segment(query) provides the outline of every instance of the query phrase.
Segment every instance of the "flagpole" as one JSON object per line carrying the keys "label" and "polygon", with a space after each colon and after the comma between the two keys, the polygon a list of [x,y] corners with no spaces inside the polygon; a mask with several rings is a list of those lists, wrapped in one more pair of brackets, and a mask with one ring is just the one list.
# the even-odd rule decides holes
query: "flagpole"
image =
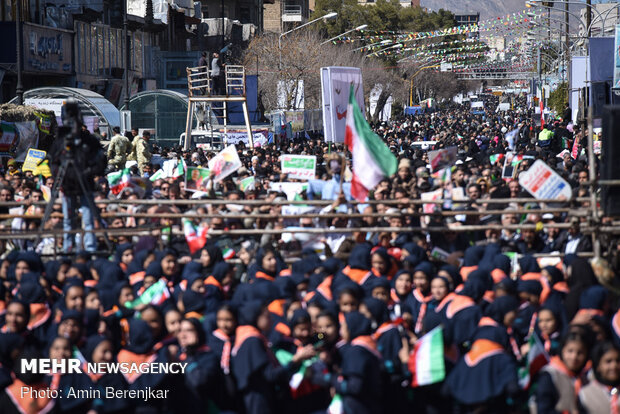
{"label": "flagpole", "polygon": [[343,190],[344,174],[346,169],[347,155],[347,146],[345,143],[344,148],[343,159],[342,161],[340,179],[340,194],[342,195],[344,194]]}

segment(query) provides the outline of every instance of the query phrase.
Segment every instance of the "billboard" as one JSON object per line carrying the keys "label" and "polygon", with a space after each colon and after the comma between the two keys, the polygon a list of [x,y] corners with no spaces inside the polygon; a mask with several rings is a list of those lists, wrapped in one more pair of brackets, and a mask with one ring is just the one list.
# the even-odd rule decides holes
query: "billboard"
{"label": "billboard", "polygon": [[361,68],[343,67],[325,67],[321,69],[321,78],[322,100],[324,134],[326,142],[334,142],[343,143],[345,138],[346,116],[348,104],[350,85],[354,84],[355,97],[362,113],[365,115],[365,108]]}

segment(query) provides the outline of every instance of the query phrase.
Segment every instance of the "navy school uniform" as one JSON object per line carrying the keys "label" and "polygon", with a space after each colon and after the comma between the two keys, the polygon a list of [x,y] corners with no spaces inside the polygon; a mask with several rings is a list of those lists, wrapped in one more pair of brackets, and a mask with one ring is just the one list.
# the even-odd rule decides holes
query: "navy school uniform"
{"label": "navy school uniform", "polygon": [[516,361],[511,353],[507,350],[508,344],[508,335],[504,327],[484,326],[478,332],[475,337],[470,351],[461,358],[446,380],[444,388],[457,402],[463,405],[466,411],[482,407],[486,407],[491,412],[507,412],[506,398],[517,394],[519,390]]}
{"label": "navy school uniform", "polygon": [[[158,352],[152,352],[154,341],[149,327],[144,321],[137,319],[132,319],[129,323],[129,344],[118,353],[117,358],[119,363],[163,363],[168,363],[167,349],[163,348]],[[169,378],[167,374],[163,373],[151,373],[145,374],[132,372],[123,375],[128,384],[130,390],[145,390],[149,389],[154,390],[168,390],[172,388],[170,382],[174,378]],[[167,403],[167,400],[157,399],[152,399],[145,401],[138,399],[131,399],[136,413],[158,413],[163,411]]]}
{"label": "navy school uniform", "polygon": [[247,414],[268,414],[277,412],[278,399],[276,397],[276,386],[286,387],[288,381],[294,372],[294,368],[290,366],[280,366],[267,345],[265,337],[255,327],[248,325],[242,325],[237,328],[235,339],[235,344],[232,350],[231,370],[236,381],[236,385]]}
{"label": "navy school uniform", "polygon": [[342,363],[340,377],[331,379],[336,392],[342,396],[345,413],[366,414],[379,414],[383,412],[382,399],[382,359],[375,342],[370,335],[371,331],[370,321],[358,312],[350,312],[345,317],[351,342],[341,348]]}
{"label": "navy school uniform", "polygon": [[279,402],[287,395],[281,391],[287,389],[289,380],[299,366],[292,363],[286,366],[281,366],[268,346],[266,339],[256,326],[257,321],[264,308],[261,301],[249,301],[241,306],[238,313],[240,326],[236,329],[234,345],[231,354],[231,371],[235,380],[239,396],[242,400],[246,414],[269,414],[277,412]]}

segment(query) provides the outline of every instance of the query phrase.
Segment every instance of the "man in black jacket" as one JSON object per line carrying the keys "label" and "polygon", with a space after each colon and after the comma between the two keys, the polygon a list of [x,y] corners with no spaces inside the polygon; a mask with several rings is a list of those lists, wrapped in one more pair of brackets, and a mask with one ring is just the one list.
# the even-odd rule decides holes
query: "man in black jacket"
{"label": "man in black jacket", "polygon": [[[75,222],[79,210],[82,215],[82,228],[86,231],[83,242],[85,251],[96,251],[97,245],[96,236],[92,233],[96,212],[90,210],[88,199],[92,201],[95,188],[94,177],[103,175],[107,164],[104,152],[99,142],[88,130],[84,129],[80,113],[75,118],[76,124],[71,128],[63,128],[53,143],[49,155],[51,161],[50,165],[53,176],[57,177],[60,168],[63,162],[70,160],[67,171],[61,184],[63,216],[63,230],[67,232],[76,229]],[[73,251],[74,241],[74,235],[69,233],[63,233],[63,251],[68,252]],[[80,177],[85,189],[80,184]]]}

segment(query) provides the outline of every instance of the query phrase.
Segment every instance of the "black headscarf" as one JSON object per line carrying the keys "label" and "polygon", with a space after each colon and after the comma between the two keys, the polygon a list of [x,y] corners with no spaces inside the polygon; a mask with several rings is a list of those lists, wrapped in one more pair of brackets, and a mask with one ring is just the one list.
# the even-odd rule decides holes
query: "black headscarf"
{"label": "black headscarf", "polygon": [[577,257],[572,262],[570,265],[570,275],[567,280],[567,284],[570,289],[565,299],[565,307],[568,320],[572,320],[579,309],[579,302],[582,294],[587,288],[598,284],[598,281],[590,264],[585,258]]}

